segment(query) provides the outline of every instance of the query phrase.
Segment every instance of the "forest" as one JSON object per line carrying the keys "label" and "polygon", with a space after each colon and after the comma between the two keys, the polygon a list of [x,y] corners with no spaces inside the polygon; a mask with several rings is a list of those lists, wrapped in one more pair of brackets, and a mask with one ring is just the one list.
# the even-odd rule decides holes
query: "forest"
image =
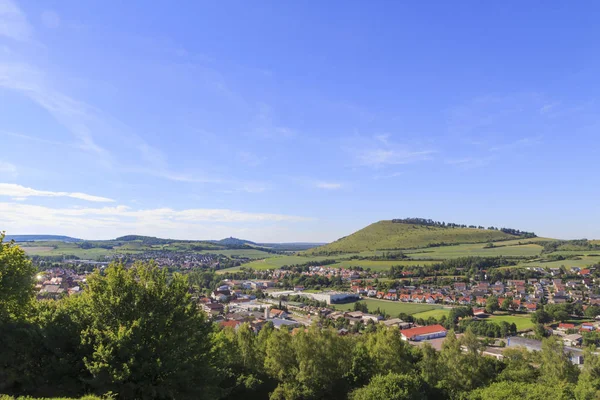
{"label": "forest", "polygon": [[429,345],[415,346],[402,340],[399,329],[379,326],[361,335],[339,335],[335,329],[315,324],[305,329],[278,330],[268,323],[256,334],[249,325],[222,329],[208,320],[193,301],[187,276],[158,268],[153,262],[137,263],[130,268],[116,262],[104,270],[92,273],[82,294],[55,300],[34,300],[33,280],[36,270],[23,251],[15,243],[0,242],[0,391],[8,396],[61,397],[77,398],[92,395],[121,399],[270,399],[274,400],[347,399],[360,400],[375,399],[596,399],[600,394],[600,358],[587,349],[582,370],[571,364],[558,339],[544,339],[542,351],[533,353],[518,349],[507,349],[503,361],[482,355],[483,347],[475,332],[468,326],[462,336],[450,331],[439,352]]}

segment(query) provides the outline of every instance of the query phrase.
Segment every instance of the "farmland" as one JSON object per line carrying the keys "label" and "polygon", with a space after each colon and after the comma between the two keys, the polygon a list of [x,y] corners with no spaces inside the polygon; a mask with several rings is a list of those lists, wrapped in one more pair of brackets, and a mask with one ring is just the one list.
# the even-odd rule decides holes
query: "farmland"
{"label": "farmland", "polygon": [[419,250],[409,250],[405,251],[406,255],[413,259],[436,259],[441,260],[450,258],[454,258],[470,256],[491,257],[503,256],[508,257],[531,257],[540,256],[542,249],[541,245],[534,244],[522,244],[504,245],[503,242],[494,243],[494,247],[486,248],[486,244],[463,244],[451,246],[443,246]]}
{"label": "farmland", "polygon": [[[396,316],[401,313],[405,313],[410,315],[441,308],[441,306],[422,304],[395,302],[390,301],[373,299],[365,299],[360,301],[366,303],[370,312],[374,312],[378,308],[392,316]],[[334,305],[335,309],[346,311],[354,309],[354,303],[350,303],[348,304],[342,304]]]}
{"label": "farmland", "polygon": [[435,263],[435,261],[404,260],[388,260],[384,261],[372,260],[342,260],[342,261],[329,265],[330,267],[339,268],[361,267],[364,269],[370,268],[371,270],[376,272],[381,271],[388,271],[391,266],[404,266],[425,265],[429,265]]}
{"label": "farmland", "polygon": [[531,321],[531,316],[525,314],[523,315],[496,315],[490,316],[488,320],[491,322],[500,322],[504,321],[510,324],[514,323],[517,327],[517,331],[523,331],[531,329],[536,325]]}
{"label": "farmland", "polygon": [[438,309],[434,309],[427,311],[419,312],[415,314],[411,315],[415,318],[427,319],[432,317],[439,320],[442,316],[448,316],[450,312],[450,308],[436,308]]}

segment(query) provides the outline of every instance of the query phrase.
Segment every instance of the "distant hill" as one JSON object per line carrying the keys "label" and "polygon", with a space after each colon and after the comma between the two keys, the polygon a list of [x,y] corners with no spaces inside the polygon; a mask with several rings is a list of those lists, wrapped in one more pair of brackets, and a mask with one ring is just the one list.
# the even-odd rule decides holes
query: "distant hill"
{"label": "distant hill", "polygon": [[245,245],[256,246],[257,244],[251,241],[230,237],[231,238],[227,238],[216,241],[211,241],[213,242],[221,245],[228,246],[243,246]]}
{"label": "distant hill", "polygon": [[326,245],[307,250],[306,254],[323,254],[352,253],[364,251],[409,249],[466,243],[482,243],[522,238],[526,236],[530,237],[535,235],[531,233],[507,230],[514,233],[509,233],[495,228],[469,227],[462,225],[451,224],[450,226],[428,220],[412,219],[408,220],[385,220],[374,223],[348,236]]}
{"label": "distant hill", "polygon": [[44,241],[52,241],[73,242],[82,242],[82,239],[75,238],[67,236],[57,235],[6,235],[5,240],[9,241],[13,240],[16,242]]}

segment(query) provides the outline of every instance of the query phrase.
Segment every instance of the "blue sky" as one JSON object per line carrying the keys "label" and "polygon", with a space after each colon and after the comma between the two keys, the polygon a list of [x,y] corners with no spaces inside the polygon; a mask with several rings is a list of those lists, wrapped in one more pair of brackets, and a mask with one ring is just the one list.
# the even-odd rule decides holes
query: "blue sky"
{"label": "blue sky", "polygon": [[376,2],[332,1],[328,2],[232,1],[222,2],[118,1],[0,1],[0,228],[11,234],[41,233],[69,235],[93,239],[133,233],[187,239],[217,239],[231,235],[259,241],[332,241],[377,220],[415,216],[455,222],[512,227],[560,238],[600,238],[598,168],[600,121],[599,3],[517,2]]}

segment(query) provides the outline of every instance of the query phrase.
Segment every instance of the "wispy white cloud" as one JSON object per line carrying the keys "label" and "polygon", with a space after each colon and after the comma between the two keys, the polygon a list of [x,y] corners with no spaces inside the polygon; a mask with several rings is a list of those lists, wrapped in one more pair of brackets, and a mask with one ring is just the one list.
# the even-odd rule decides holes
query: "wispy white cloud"
{"label": "wispy white cloud", "polygon": [[349,140],[345,148],[354,158],[356,163],[360,166],[364,166],[377,168],[394,165],[408,164],[422,161],[431,160],[437,151],[430,149],[418,149],[406,144],[394,142],[390,134],[372,136],[370,137],[354,137]]}
{"label": "wispy white cloud", "polygon": [[389,148],[368,149],[360,152],[357,157],[359,164],[365,166],[377,167],[385,165],[394,165],[407,164],[420,161],[429,160],[435,152],[430,150],[418,151],[412,151],[406,148],[398,147],[393,149]]}
{"label": "wispy white cloud", "polygon": [[277,123],[274,117],[274,113],[272,107],[265,103],[259,103],[258,110],[253,123],[254,128],[250,133],[250,135],[264,139],[288,139],[296,136],[296,132],[290,128]]}
{"label": "wispy white cloud", "polygon": [[[0,202],[0,225],[9,232],[57,232],[84,237],[104,235],[106,237],[114,237],[115,235],[133,233],[185,238],[214,238],[215,229],[223,235],[255,228],[254,233],[262,226],[276,224],[312,222],[313,218],[282,214],[256,213],[225,209],[211,209],[205,208],[176,210],[169,208],[143,209],[135,209],[125,206],[94,208],[56,208],[11,202]],[[226,224],[226,228],[218,227],[218,223]]]}
{"label": "wispy white cloud", "polygon": [[331,190],[337,190],[343,188],[343,184],[342,183],[332,182],[328,182],[318,181],[316,182],[315,183],[315,187],[320,189]]}
{"label": "wispy white cloud", "polygon": [[[0,58],[0,88],[16,92],[26,97],[44,109],[73,136],[74,142],[63,143],[21,134],[7,133],[21,138],[56,145],[64,145],[94,155],[91,160],[109,169],[138,172],[168,180],[183,182],[216,182],[215,178],[208,178],[198,173],[185,174],[171,169],[163,152],[151,145],[122,122],[115,119],[89,104],[67,94],[60,86],[59,81],[44,69],[30,63],[14,61],[19,57]],[[13,25],[29,27],[24,14],[12,0],[0,0],[0,35],[10,27],[10,32],[16,31]],[[56,27],[60,22],[60,16],[52,11],[42,13],[42,20],[49,27]],[[121,151],[113,152],[114,145],[118,145],[120,150],[127,149],[127,159],[119,159]],[[33,36],[32,29],[27,29],[29,38]]]}
{"label": "wispy white cloud", "polygon": [[43,72],[27,64],[11,63],[0,63],[0,87],[18,92],[26,96],[50,113],[56,120],[64,126],[78,139],[77,146],[82,150],[91,152],[107,161],[112,158],[108,151],[96,143],[90,127],[97,118],[94,111],[91,107],[64,94],[48,85]]}
{"label": "wispy white cloud", "polygon": [[490,148],[489,150],[493,152],[508,150],[525,147],[534,146],[542,143],[542,137],[543,136],[539,135],[534,137],[527,137],[521,138],[512,142],[497,145]]}
{"label": "wispy white cloud", "polygon": [[388,179],[395,178],[404,175],[404,172],[398,171],[399,172],[395,172],[387,174],[380,174],[376,175],[373,177],[375,180]]}
{"label": "wispy white cloud", "polygon": [[450,159],[445,161],[446,164],[455,166],[461,169],[465,170],[477,168],[485,166],[491,163],[496,157],[491,156],[489,157],[468,157],[457,159]]}
{"label": "wispy white cloud", "polygon": [[93,202],[114,202],[114,200],[105,197],[97,196],[76,192],[62,192],[39,190],[16,184],[4,183],[0,183],[0,196],[8,196],[17,199],[24,199],[30,197],[68,197]]}
{"label": "wispy white cloud", "polygon": [[0,175],[8,176],[13,178],[17,176],[18,172],[17,167],[13,164],[8,162],[0,161]]}
{"label": "wispy white cloud", "polygon": [[13,0],[0,0],[0,36],[4,36],[14,40],[23,41],[29,40],[32,36],[33,31],[24,14],[19,8]]}

